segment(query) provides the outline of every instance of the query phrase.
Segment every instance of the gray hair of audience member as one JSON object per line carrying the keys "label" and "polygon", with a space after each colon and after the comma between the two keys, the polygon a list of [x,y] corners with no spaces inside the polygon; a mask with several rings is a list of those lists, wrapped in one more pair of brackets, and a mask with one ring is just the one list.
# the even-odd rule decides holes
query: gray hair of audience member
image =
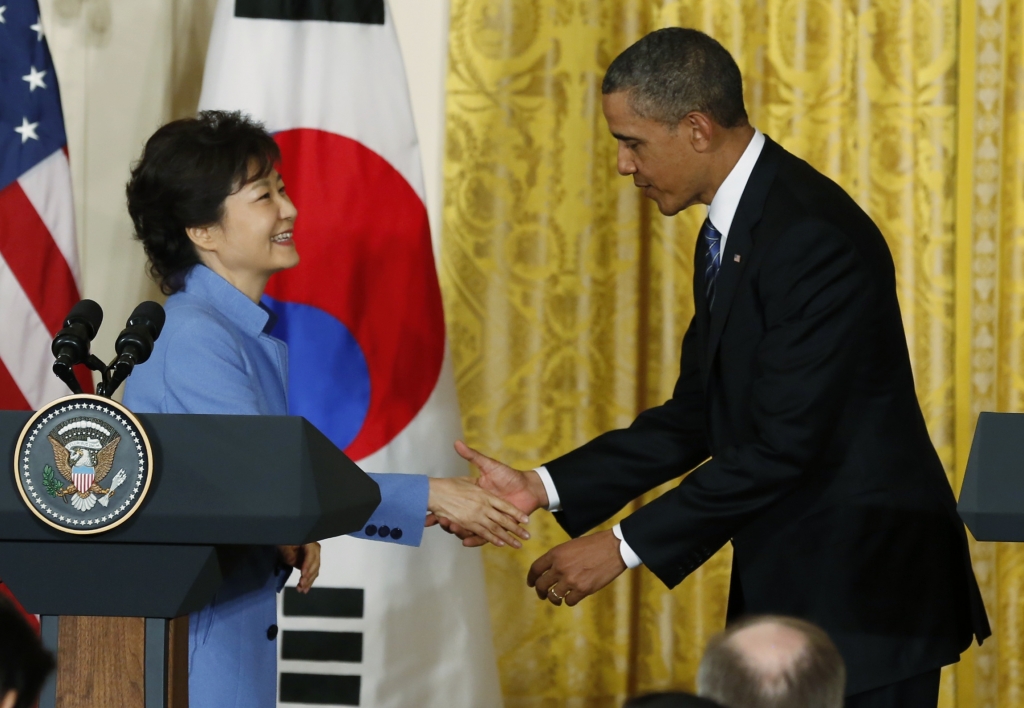
{"label": "gray hair of audience member", "polygon": [[711,639],[699,666],[697,678],[698,694],[712,699],[729,708],[843,708],[846,677],[845,665],[835,645],[824,631],[811,623],[794,618],[777,616],[755,616],[738,621]]}
{"label": "gray hair of audience member", "polygon": [[709,699],[696,696],[692,694],[683,692],[659,692],[637,696],[627,700],[622,708],[722,708],[719,704]]}
{"label": "gray hair of audience member", "polygon": [[748,120],[744,105],[742,79],[738,66],[728,51],[712,37],[693,29],[673,27],[655,31],[645,36],[622,52],[610,65],[603,80],[602,94],[628,91],[628,104],[639,116],[658,121],[674,129],[687,114],[696,111],[707,115],[723,128],[733,128],[747,124]]}

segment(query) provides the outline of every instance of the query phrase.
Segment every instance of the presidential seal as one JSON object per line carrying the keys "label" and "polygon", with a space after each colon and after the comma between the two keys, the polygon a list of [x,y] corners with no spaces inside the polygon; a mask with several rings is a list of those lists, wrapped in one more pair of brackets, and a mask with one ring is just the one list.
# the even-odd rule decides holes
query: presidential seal
{"label": "presidential seal", "polygon": [[37,412],[23,429],[16,448],[15,465],[16,484],[28,508],[44,522],[62,531],[77,534],[92,534],[108,530],[124,522],[138,509],[148,492],[152,476],[152,454],[149,441],[139,421],[125,408],[113,400],[86,394],[80,394],[56,400]]}

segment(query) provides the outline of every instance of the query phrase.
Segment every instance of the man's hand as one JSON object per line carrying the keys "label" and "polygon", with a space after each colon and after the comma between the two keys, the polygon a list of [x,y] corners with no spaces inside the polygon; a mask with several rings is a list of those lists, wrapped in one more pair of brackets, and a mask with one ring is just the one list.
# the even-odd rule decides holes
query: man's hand
{"label": "man's hand", "polygon": [[482,474],[476,482],[480,487],[509,502],[528,515],[540,508],[545,508],[548,504],[547,494],[539,477],[534,470],[524,471],[518,470],[487,456],[471,448],[461,441],[456,441],[455,448],[459,455],[476,466]]}
{"label": "man's hand", "polygon": [[[524,471],[518,470],[487,456],[471,448],[461,441],[456,441],[455,448],[459,455],[471,462],[480,470],[481,475],[476,481],[477,486],[510,503],[528,515],[539,508],[545,508],[548,504],[548,498],[542,482],[534,470]],[[438,522],[444,530],[455,535],[462,540],[465,547],[483,546],[487,541],[463,526],[452,520],[438,516],[434,518],[427,517],[427,526]]]}
{"label": "man's hand", "polygon": [[627,569],[619,551],[620,540],[609,530],[572,540],[555,547],[535,561],[528,574],[527,585],[535,588],[539,598],[558,606],[564,601],[568,606],[574,606],[584,598],[603,588]]}
{"label": "man's hand", "polygon": [[283,563],[290,567],[299,568],[301,573],[297,588],[300,593],[308,593],[313,583],[318,576],[320,568],[321,547],[318,541],[301,546],[284,545],[278,547]]}

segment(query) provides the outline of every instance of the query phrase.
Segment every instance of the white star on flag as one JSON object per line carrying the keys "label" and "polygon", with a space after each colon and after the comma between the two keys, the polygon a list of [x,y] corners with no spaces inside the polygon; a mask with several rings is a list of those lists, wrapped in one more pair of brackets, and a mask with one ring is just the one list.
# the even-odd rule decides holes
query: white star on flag
{"label": "white star on flag", "polygon": [[37,24],[30,25],[29,29],[37,32],[37,41],[41,41],[44,35],[43,28],[41,22],[41,16],[37,16]]}
{"label": "white star on flag", "polygon": [[30,139],[39,140],[36,129],[40,122],[29,123],[26,118],[23,117],[23,124],[19,127],[15,127],[14,131],[20,134],[22,138],[22,145]]}
{"label": "white star on flag", "polygon": [[7,7],[5,4],[4,6],[0,6],[0,24],[5,24],[6,22],[5,18],[4,17],[4,12],[6,11]]}
{"label": "white star on flag", "polygon": [[29,83],[30,93],[37,87],[44,89],[47,88],[42,78],[47,74],[47,70],[36,70],[33,65],[30,69],[30,74],[23,76],[22,79]]}

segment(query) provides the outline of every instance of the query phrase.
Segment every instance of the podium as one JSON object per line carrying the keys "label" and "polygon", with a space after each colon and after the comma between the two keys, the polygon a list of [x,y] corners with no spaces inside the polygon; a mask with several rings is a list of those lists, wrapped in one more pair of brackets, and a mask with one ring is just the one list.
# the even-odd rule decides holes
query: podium
{"label": "podium", "polygon": [[983,412],[979,416],[957,507],[959,515],[978,541],[1024,542],[1024,414]]}
{"label": "podium", "polygon": [[[302,417],[135,414],[150,438],[153,465],[152,480],[147,496],[130,519],[100,534],[75,536],[43,523],[25,504],[11,472],[0,474],[0,576],[29,612],[42,615],[43,642],[57,655],[57,671],[51,676],[40,699],[40,707],[71,708],[103,706],[166,708],[187,706],[187,615],[210,602],[233,562],[248,546],[299,545],[360,530],[381,500],[377,485],[311,424]],[[34,413],[0,411],[0,452],[11,465],[21,431]]]}

